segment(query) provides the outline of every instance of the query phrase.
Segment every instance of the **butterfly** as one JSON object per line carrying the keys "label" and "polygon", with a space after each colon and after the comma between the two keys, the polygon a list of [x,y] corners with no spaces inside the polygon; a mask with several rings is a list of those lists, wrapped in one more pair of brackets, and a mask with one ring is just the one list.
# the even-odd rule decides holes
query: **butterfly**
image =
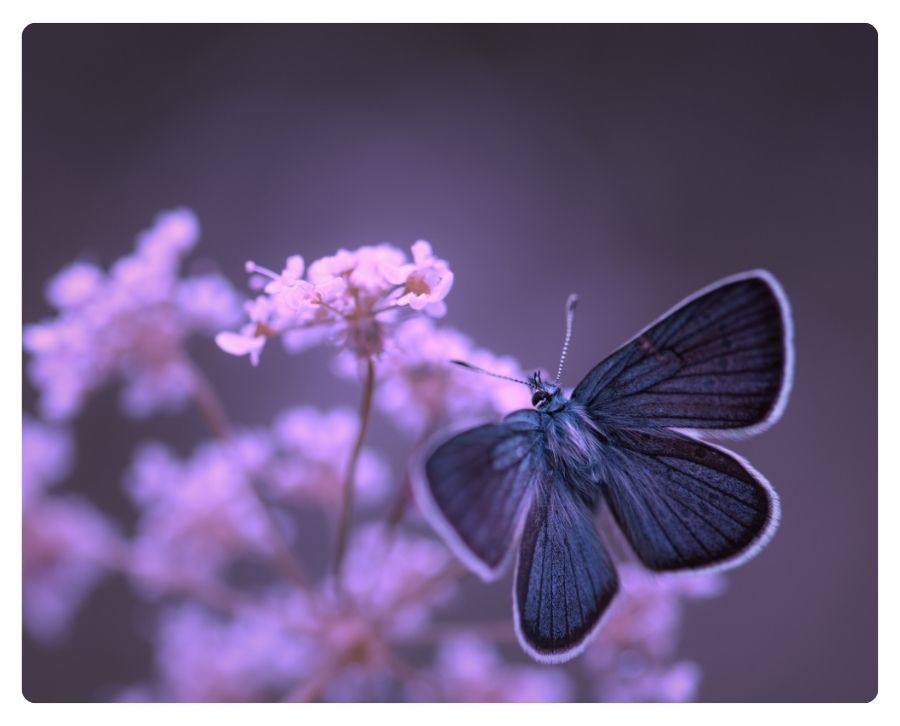
{"label": "butterfly", "polygon": [[514,411],[501,421],[470,428],[441,443],[427,458],[417,493],[423,513],[463,562],[488,582],[500,576],[513,552],[517,551],[513,592],[514,625],[521,647],[539,662],[563,662],[579,654],[598,631],[619,587],[616,569],[594,522],[600,507],[606,507],[638,559],[649,570],[661,572],[733,567],[756,555],[772,537],[780,517],[779,499],[765,478],[737,454],[704,440],[709,435],[747,436],[771,427],[784,411],[793,376],[793,326],[788,300],[779,282],[767,271],[757,270],[725,278],[687,298],[593,368],[567,397],[558,384],[571,334],[576,297],[567,302],[567,330],[556,383],[545,382],[538,371],[523,382],[531,389],[533,409]]}

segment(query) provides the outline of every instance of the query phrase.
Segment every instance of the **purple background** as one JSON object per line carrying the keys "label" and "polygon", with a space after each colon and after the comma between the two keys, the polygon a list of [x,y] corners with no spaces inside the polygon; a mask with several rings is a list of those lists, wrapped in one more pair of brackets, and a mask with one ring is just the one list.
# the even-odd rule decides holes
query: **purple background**
{"label": "purple background", "polygon": [[[41,291],[47,277],[76,256],[107,264],[130,249],[134,236],[159,210],[185,204],[197,211],[205,231],[196,258],[210,258],[243,289],[245,258],[279,268],[287,254],[301,252],[309,261],[343,246],[389,241],[405,248],[417,238],[428,238],[457,274],[446,320],[496,352],[514,355],[528,367],[555,367],[562,336],[562,305],[570,290],[581,294],[579,317],[564,382],[571,387],[594,363],[684,296],[726,274],[763,266],[782,279],[795,310],[797,363],[794,391],[782,423],[762,436],[733,445],[770,479],[783,499],[783,524],[767,550],[731,575],[725,596],[690,605],[680,654],[703,666],[702,700],[861,701],[876,694],[876,32],[871,26],[159,26],[31,26],[24,32],[24,319],[30,323],[49,313]],[[142,636],[149,618],[121,580],[111,579],[94,593],[61,651],[24,641],[24,690],[31,700],[98,700],[149,674],[151,651]],[[356,403],[359,390],[330,376],[327,350],[291,357],[271,345],[257,371],[200,340],[194,350],[241,421],[261,424],[289,402]],[[77,423],[78,465],[71,486],[126,522],[134,518],[117,482],[136,442],[148,436],[173,440],[185,452],[206,433],[194,413],[124,425],[117,416],[113,391],[95,398]],[[508,613],[508,581],[472,596]],[[25,384],[24,407],[34,411],[34,391]]]}

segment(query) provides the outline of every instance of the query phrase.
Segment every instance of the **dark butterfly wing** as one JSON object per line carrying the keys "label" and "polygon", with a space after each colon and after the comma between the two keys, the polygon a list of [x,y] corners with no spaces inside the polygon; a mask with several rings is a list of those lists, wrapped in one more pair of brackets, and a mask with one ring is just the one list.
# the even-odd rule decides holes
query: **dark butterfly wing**
{"label": "dark butterfly wing", "polygon": [[601,486],[613,515],[638,557],[648,568],[659,571],[701,568],[714,565],[733,566],[752,556],[769,540],[777,525],[780,512],[777,497],[764,478],[732,453],[672,431],[615,431],[605,446],[601,464]]}
{"label": "dark butterfly wing", "polygon": [[543,457],[545,434],[537,411],[523,410],[511,414],[502,423],[483,425],[463,432],[449,439],[432,453],[425,465],[427,482],[422,489],[421,503],[432,522],[465,562],[485,580],[496,578],[515,539],[522,512],[537,480],[544,468]]}
{"label": "dark butterfly wing", "polygon": [[591,514],[584,502],[574,496],[563,480],[548,468],[547,478],[536,492],[523,531],[514,587],[516,626],[522,647],[536,659],[547,662],[562,662],[577,655],[597,630],[602,616],[618,589],[618,578],[613,565],[602,544]]}
{"label": "dark butterfly wing", "polygon": [[778,282],[766,271],[757,271],[726,279],[688,299],[595,367],[577,386],[571,398],[585,406],[597,421],[624,428],[671,427],[753,433],[773,423],[780,415],[789,391],[793,365],[791,316],[787,300]]}

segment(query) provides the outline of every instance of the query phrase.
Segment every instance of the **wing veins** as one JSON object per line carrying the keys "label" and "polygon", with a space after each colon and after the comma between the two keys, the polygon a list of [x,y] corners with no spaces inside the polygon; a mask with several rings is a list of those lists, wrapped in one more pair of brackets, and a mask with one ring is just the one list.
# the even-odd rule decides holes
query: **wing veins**
{"label": "wing veins", "polygon": [[[702,298],[689,302],[674,311],[667,317],[657,323],[651,330],[663,329],[663,325],[669,321],[672,326],[671,330],[665,330],[666,343],[677,334],[681,332],[683,328],[716,305],[721,305],[721,300],[713,293],[717,291],[710,291],[710,293]],[[686,336],[689,338],[697,332],[702,332],[706,327],[713,325],[732,312],[739,306],[740,301],[734,301],[717,317],[710,321],[705,322],[699,330]],[[697,305],[690,315],[685,314],[685,309],[692,304]],[[681,319],[675,319],[677,315]]]}
{"label": "wing veins", "polygon": [[[564,544],[570,569],[573,588],[575,592],[576,602],[579,609],[579,622],[582,627],[587,619],[584,612],[583,607],[580,588],[578,584],[578,575],[576,572],[571,550],[570,543],[568,538],[564,538]],[[568,624],[568,608],[566,608],[567,616],[567,632],[569,631]],[[567,597],[568,600],[568,592]]]}
{"label": "wing veins", "polygon": [[778,341],[773,340],[771,345],[764,346],[754,345],[736,348],[725,352],[720,351],[709,356],[698,360],[692,360],[683,367],[688,368],[692,368],[725,356],[733,357],[744,354],[749,352],[762,353],[771,348],[768,352],[780,354],[781,350],[777,344]]}
{"label": "wing veins", "polygon": [[669,544],[673,552],[682,560],[687,560],[684,555],[671,537],[668,531],[663,526],[645,493],[638,488],[638,495],[644,504],[646,509],[657,524],[658,530],[662,532]]}
{"label": "wing veins", "polygon": [[[736,544],[730,536],[721,531],[707,520],[700,512],[689,505],[684,499],[673,492],[669,496],[674,498],[687,509],[697,515],[725,538],[734,544]],[[713,502],[703,499],[704,503],[718,511],[737,525],[742,529],[748,529],[748,525],[740,521],[730,513],[724,510]],[[695,494],[698,499],[703,498]],[[751,510],[755,513],[756,510]]]}
{"label": "wing veins", "polygon": [[[629,393],[621,393],[617,389],[607,387],[615,381],[611,381],[600,391],[607,390],[617,393],[614,400],[618,400],[642,394],[648,391],[656,392],[655,388],[660,385],[666,383],[674,378],[707,376],[712,378],[733,372],[715,373],[681,373],[685,369],[700,365],[725,355],[733,356],[741,353],[759,350],[757,346],[747,347],[725,353],[718,353],[707,358],[685,364],[665,377],[657,380],[650,384]],[[616,379],[623,373],[638,363],[643,362],[647,358],[641,358],[616,375]],[[667,349],[681,357],[683,356],[673,349]],[[598,398],[600,393],[599,391],[591,400]],[[765,372],[766,368],[759,371],[746,371],[749,372]]]}
{"label": "wing veins", "polygon": [[[771,367],[766,367],[762,368],[758,368],[713,372],[714,373],[704,372],[680,373],[678,378],[699,378],[703,377],[712,378],[720,378],[724,376],[731,376],[744,375],[750,373],[763,373],[771,371]],[[693,363],[690,367],[693,367]]]}
{"label": "wing veins", "polygon": [[[717,492],[734,500],[734,501],[752,511],[756,511],[754,507],[730,492],[720,488],[704,480],[698,478],[689,472],[667,462],[663,462],[674,470],[691,480],[707,487]],[[665,459],[677,457],[665,457]],[[688,461],[690,460],[680,459],[683,461]],[[659,458],[663,461],[663,456]],[[729,478],[736,479],[734,476]],[[738,479],[736,481],[742,481]]]}
{"label": "wing veins", "polygon": [[[761,309],[749,310],[734,317],[731,322],[734,327],[729,328],[726,335],[733,335],[744,331],[757,325],[766,323],[772,311]],[[698,348],[702,348],[705,343],[694,345],[689,344],[704,334],[710,334],[712,328],[721,323],[731,313],[726,313],[713,320],[707,321],[699,328],[675,343],[675,345],[684,346],[682,350],[687,353]]]}
{"label": "wing veins", "polygon": [[[542,526],[540,531],[542,536],[541,572],[538,603],[538,612],[536,620],[535,629],[537,632],[541,632],[541,623],[543,618],[545,577],[547,569],[546,547],[549,540],[549,533],[546,526]],[[551,621],[551,632],[553,623]]]}
{"label": "wing veins", "polygon": [[[531,454],[537,443],[533,441],[526,452],[522,457],[503,469],[497,471],[498,476],[502,479],[509,475],[512,470],[519,474],[523,463]],[[482,468],[486,468],[492,458],[493,447],[482,451],[476,456],[464,460],[465,464],[470,468],[475,463]],[[453,495],[444,500],[447,505],[457,500],[461,495],[465,493],[465,487],[459,487],[454,490]],[[485,492],[489,491],[493,487],[487,486],[479,489],[478,497],[476,501],[480,502]]]}
{"label": "wing veins", "polygon": [[[672,506],[668,500],[668,494],[663,494],[659,493],[659,498],[666,507],[681,524],[683,527],[706,554],[712,557],[715,556],[701,540],[694,531],[684,520],[681,516]],[[719,532],[726,540],[728,539],[723,533]],[[685,508],[692,510],[685,505]],[[715,527],[711,528],[718,531]],[[698,514],[696,511],[694,514]]]}
{"label": "wing veins", "polygon": [[683,357],[694,351],[701,349],[710,345],[732,337],[756,327],[765,328],[766,318],[759,318],[734,329],[730,329],[727,333],[722,335],[718,338],[713,340],[706,340],[701,343],[690,347],[675,351]]}
{"label": "wing veins", "polygon": [[[715,317],[700,324],[698,323],[698,328],[687,335],[680,342],[688,341],[700,334],[709,331],[709,329],[717,324],[730,315],[743,304],[750,302],[742,300],[734,300]],[[693,315],[684,315],[685,309],[682,308],[674,314],[682,313],[685,319],[685,324],[691,321],[696,321],[704,311],[708,311],[714,305],[721,305],[722,301],[711,295],[703,311],[693,311]],[[734,320],[740,320],[745,317],[749,317],[755,315],[759,315],[765,311],[757,308],[753,308],[737,316]],[[762,302],[762,298],[754,302]]]}

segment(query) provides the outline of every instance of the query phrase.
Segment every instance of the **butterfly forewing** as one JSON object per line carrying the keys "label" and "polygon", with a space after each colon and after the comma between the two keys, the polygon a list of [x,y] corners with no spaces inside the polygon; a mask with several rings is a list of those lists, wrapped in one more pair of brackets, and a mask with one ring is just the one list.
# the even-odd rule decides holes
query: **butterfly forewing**
{"label": "butterfly forewing", "polygon": [[668,427],[692,429],[745,430],[773,421],[783,404],[791,374],[791,322],[787,302],[777,282],[766,273],[759,272],[731,280],[689,300],[625,345],[593,369],[574,390],[572,398],[583,405],[599,421],[625,428]]}
{"label": "butterfly forewing", "polygon": [[738,562],[758,549],[771,535],[778,520],[778,502],[773,492],[763,478],[729,452],[674,432],[621,431],[612,434],[604,452],[601,468],[601,488],[615,519],[637,555],[646,566],[656,571],[690,569]]}
{"label": "butterfly forewing", "polygon": [[602,543],[588,508],[551,469],[546,468],[544,481],[534,496],[523,531],[514,590],[517,626],[523,646],[536,658],[546,661],[563,661],[577,654],[597,627],[604,612],[618,589],[618,579],[613,565]]}
{"label": "butterfly forewing", "polygon": [[471,566],[486,579],[492,579],[498,572],[514,541],[520,513],[542,468],[544,437],[537,412],[520,411],[510,415],[503,423],[479,426],[452,437],[431,455],[426,464],[428,497],[438,515],[437,522],[444,522],[443,532],[446,538],[456,545]]}

